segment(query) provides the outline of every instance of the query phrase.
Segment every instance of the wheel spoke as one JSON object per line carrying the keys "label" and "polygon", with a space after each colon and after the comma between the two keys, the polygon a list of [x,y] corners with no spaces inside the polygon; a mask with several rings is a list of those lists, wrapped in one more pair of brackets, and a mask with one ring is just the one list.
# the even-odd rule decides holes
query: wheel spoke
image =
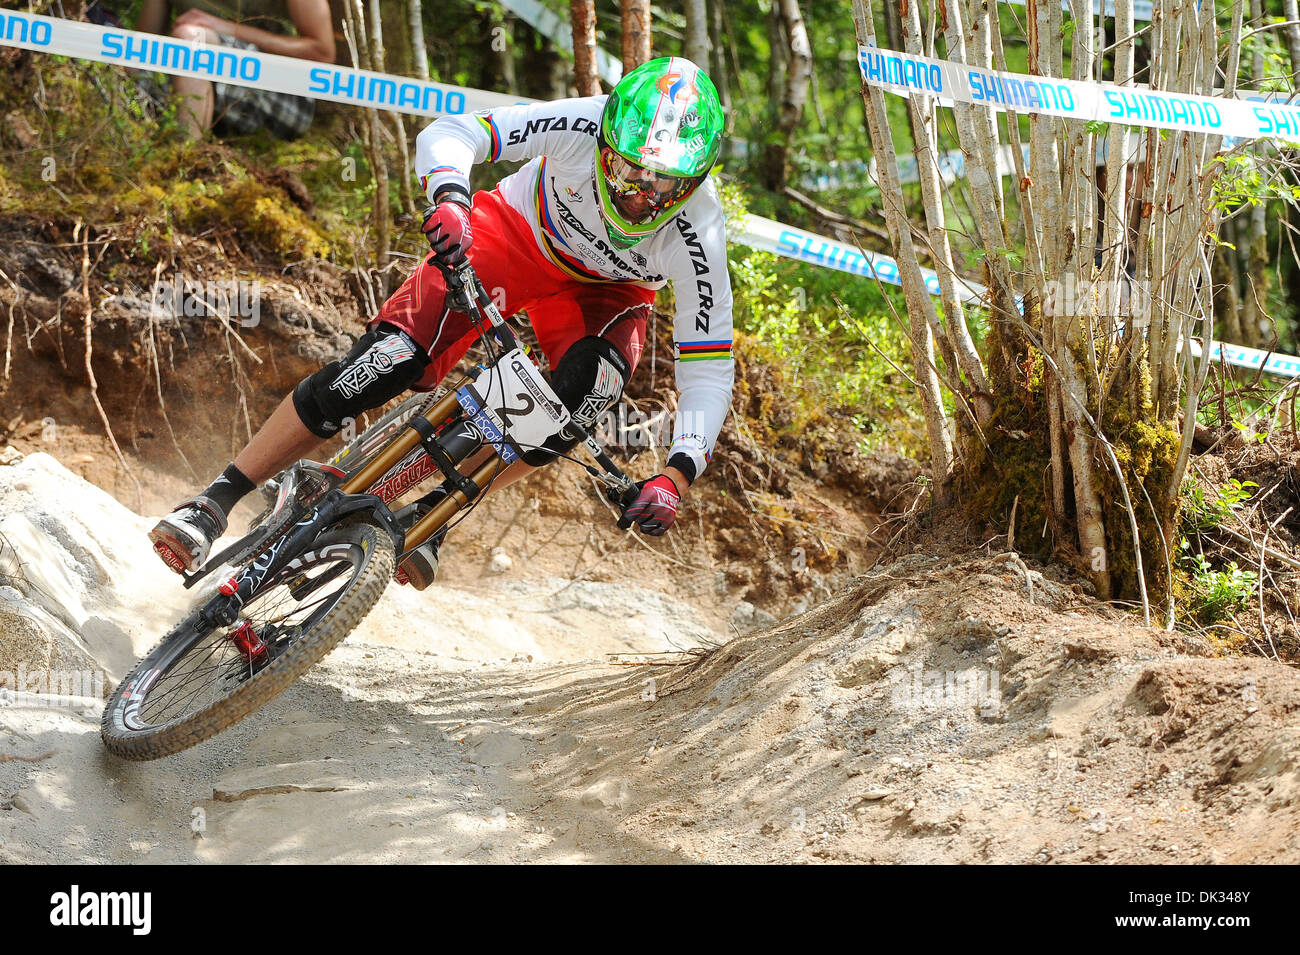
{"label": "wheel spoke", "polygon": [[[139,718],[151,726],[161,725],[209,707],[255,676],[260,667],[244,657],[231,640],[235,627],[222,627],[202,635],[170,663],[148,692],[140,708]],[[326,616],[350,584],[356,565],[354,555],[324,557],[310,553],[303,558],[306,565],[272,582],[271,586],[248,602],[240,619],[264,640],[269,640],[268,652],[280,653]],[[300,603],[287,586],[306,577],[307,583],[318,581],[324,592],[312,589]],[[279,643],[275,651],[270,650],[271,643]]]}

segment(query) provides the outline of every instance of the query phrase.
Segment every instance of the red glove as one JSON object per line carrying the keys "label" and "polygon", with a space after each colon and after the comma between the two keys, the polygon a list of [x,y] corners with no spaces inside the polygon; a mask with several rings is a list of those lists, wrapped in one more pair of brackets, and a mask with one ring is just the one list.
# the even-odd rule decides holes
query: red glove
{"label": "red glove", "polygon": [[422,230],[426,235],[438,264],[448,268],[459,267],[465,260],[473,241],[469,201],[452,192],[425,211]]}
{"label": "red glove", "polygon": [[621,529],[626,529],[636,524],[642,533],[649,536],[662,536],[675,520],[680,499],[676,486],[668,476],[661,474],[639,484],[640,493],[633,503],[625,509],[617,525]]}

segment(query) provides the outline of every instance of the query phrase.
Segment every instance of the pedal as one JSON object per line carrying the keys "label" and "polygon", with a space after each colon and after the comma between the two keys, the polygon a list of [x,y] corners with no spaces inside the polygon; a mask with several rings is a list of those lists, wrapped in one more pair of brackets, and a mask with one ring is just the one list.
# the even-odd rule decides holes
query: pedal
{"label": "pedal", "polygon": [[153,545],[153,549],[170,569],[177,573],[182,575],[187,571],[184,563],[178,555],[163,540],[156,540]]}

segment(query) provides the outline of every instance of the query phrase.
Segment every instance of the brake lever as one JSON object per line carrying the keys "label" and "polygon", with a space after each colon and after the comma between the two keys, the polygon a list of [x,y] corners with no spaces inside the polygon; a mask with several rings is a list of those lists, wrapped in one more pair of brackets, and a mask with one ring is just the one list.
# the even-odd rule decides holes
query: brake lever
{"label": "brake lever", "polygon": [[476,277],[471,265],[467,262],[458,269],[445,267],[437,263],[443,274],[447,292],[447,297],[452,310],[472,315],[472,310],[477,306],[476,285]]}
{"label": "brake lever", "polygon": [[602,490],[603,495],[610,503],[621,508],[625,509],[633,504],[641,491],[638,484],[627,478],[627,485],[619,486],[609,483],[604,484]]}

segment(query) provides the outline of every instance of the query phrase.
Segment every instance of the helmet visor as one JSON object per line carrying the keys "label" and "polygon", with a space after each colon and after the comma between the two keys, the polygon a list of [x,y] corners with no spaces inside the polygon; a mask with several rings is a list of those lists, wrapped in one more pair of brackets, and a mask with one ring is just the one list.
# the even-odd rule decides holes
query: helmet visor
{"label": "helmet visor", "polygon": [[601,171],[612,201],[620,216],[632,224],[648,223],[679,204],[689,197],[704,177],[682,177],[659,173],[631,162],[608,146],[600,148]]}

